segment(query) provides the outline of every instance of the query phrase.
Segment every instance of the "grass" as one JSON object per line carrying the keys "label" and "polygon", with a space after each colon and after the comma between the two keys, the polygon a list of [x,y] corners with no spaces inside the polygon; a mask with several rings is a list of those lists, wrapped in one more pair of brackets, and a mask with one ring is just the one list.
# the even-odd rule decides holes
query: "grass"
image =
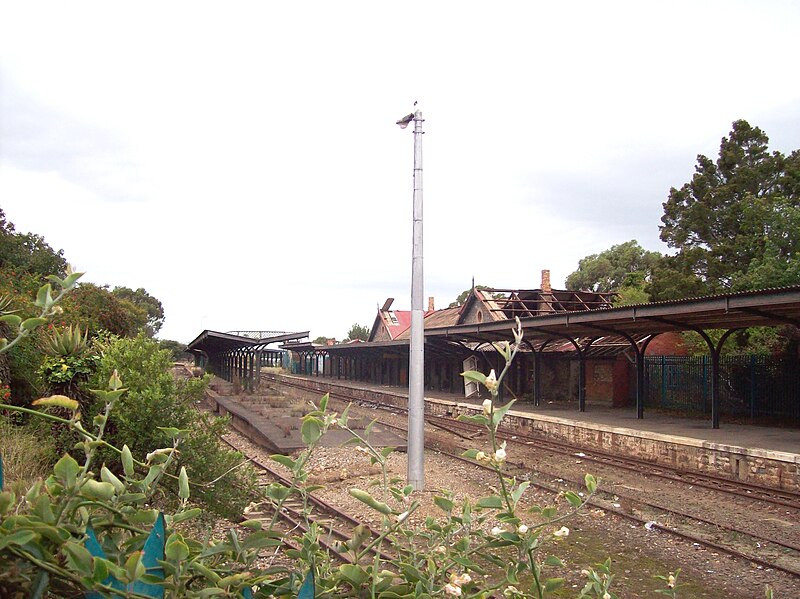
{"label": "grass", "polygon": [[0,416],[0,456],[2,454],[5,489],[13,491],[18,495],[23,494],[35,481],[46,478],[51,471],[53,463],[54,449],[42,433],[28,428],[15,426],[7,421],[5,417]]}

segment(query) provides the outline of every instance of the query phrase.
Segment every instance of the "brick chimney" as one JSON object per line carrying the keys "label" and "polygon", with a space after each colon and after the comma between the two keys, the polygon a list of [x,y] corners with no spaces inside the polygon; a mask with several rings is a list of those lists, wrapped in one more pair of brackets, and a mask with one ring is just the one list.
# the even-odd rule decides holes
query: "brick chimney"
{"label": "brick chimney", "polygon": [[552,291],[550,279],[550,271],[546,269],[541,271],[541,291],[546,292],[550,292]]}
{"label": "brick chimney", "polygon": [[428,311],[431,312],[435,311],[434,304],[434,297],[429,297],[428,300]]}

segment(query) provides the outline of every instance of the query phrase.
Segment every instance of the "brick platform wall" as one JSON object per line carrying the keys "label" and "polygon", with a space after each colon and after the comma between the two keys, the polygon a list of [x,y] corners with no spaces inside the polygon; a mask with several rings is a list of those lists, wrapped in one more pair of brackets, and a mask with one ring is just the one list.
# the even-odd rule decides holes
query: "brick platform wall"
{"label": "brick platform wall", "polygon": [[[633,457],[657,464],[688,471],[694,471],[782,490],[800,492],[799,455],[782,452],[724,445],[685,437],[678,437],[595,424],[590,427],[561,418],[511,411],[506,414],[503,424],[504,429],[540,435],[570,444],[578,451],[598,450],[603,452]],[[329,392],[334,395],[338,392],[362,400],[405,408],[407,402],[406,395],[385,390],[355,388],[336,382],[278,375],[268,375],[273,380],[280,383],[283,378],[292,380],[290,384],[323,394]],[[464,403],[456,403],[426,398],[425,414],[456,417],[461,414],[472,414],[481,410],[481,406]]]}

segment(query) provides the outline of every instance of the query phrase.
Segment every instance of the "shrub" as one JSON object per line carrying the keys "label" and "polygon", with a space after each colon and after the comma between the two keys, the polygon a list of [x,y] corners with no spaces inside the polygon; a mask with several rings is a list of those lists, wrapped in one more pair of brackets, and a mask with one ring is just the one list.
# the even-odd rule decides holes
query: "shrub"
{"label": "shrub", "polygon": [[[197,496],[213,511],[227,517],[239,517],[246,505],[257,495],[256,475],[248,465],[237,468],[243,461],[242,455],[222,447],[218,437],[226,431],[227,420],[215,418],[196,409],[196,404],[202,397],[209,378],[198,378],[177,382],[168,370],[173,362],[169,351],[160,349],[157,341],[142,334],[134,338],[119,338],[110,340],[105,347],[93,382],[94,386],[117,371],[129,390],[117,405],[108,422],[107,439],[112,445],[121,446],[127,444],[134,455],[143,456],[156,449],[172,444],[171,433],[164,429],[171,428],[183,430],[182,450],[175,462],[175,469],[184,466],[197,485]],[[113,456],[104,450],[100,455],[110,463]],[[104,407],[96,401],[92,413],[96,414]]]}

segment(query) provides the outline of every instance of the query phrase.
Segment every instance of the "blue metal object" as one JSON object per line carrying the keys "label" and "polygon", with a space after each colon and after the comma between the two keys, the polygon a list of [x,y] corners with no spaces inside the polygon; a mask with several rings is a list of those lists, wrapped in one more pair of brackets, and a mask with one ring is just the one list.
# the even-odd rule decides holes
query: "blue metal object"
{"label": "blue metal object", "polygon": [[312,568],[308,573],[299,591],[297,599],[314,599],[315,595],[315,583],[314,572]]}
{"label": "blue metal object", "polygon": [[[86,529],[87,538],[84,544],[86,548],[92,556],[106,559],[106,555],[99,543],[91,526]],[[119,590],[124,590],[125,586],[120,581],[110,574],[101,583]],[[86,599],[103,599],[104,595],[98,592],[92,591],[85,594]],[[120,597],[117,595],[113,595],[114,598]]]}
{"label": "blue metal object", "polygon": [[[165,560],[165,522],[163,513],[160,513],[144,545],[141,564],[145,566],[147,574],[160,580],[164,580],[164,571],[159,562]],[[138,580],[127,586],[110,574],[102,583],[117,590],[133,592],[157,599],[164,598],[164,588],[157,584],[151,584]],[[106,559],[106,555],[98,541],[92,527],[87,527],[87,538],[84,544],[92,556]],[[93,591],[85,594],[86,599],[104,599],[104,594]],[[122,599],[121,595],[112,595],[112,599]]]}

